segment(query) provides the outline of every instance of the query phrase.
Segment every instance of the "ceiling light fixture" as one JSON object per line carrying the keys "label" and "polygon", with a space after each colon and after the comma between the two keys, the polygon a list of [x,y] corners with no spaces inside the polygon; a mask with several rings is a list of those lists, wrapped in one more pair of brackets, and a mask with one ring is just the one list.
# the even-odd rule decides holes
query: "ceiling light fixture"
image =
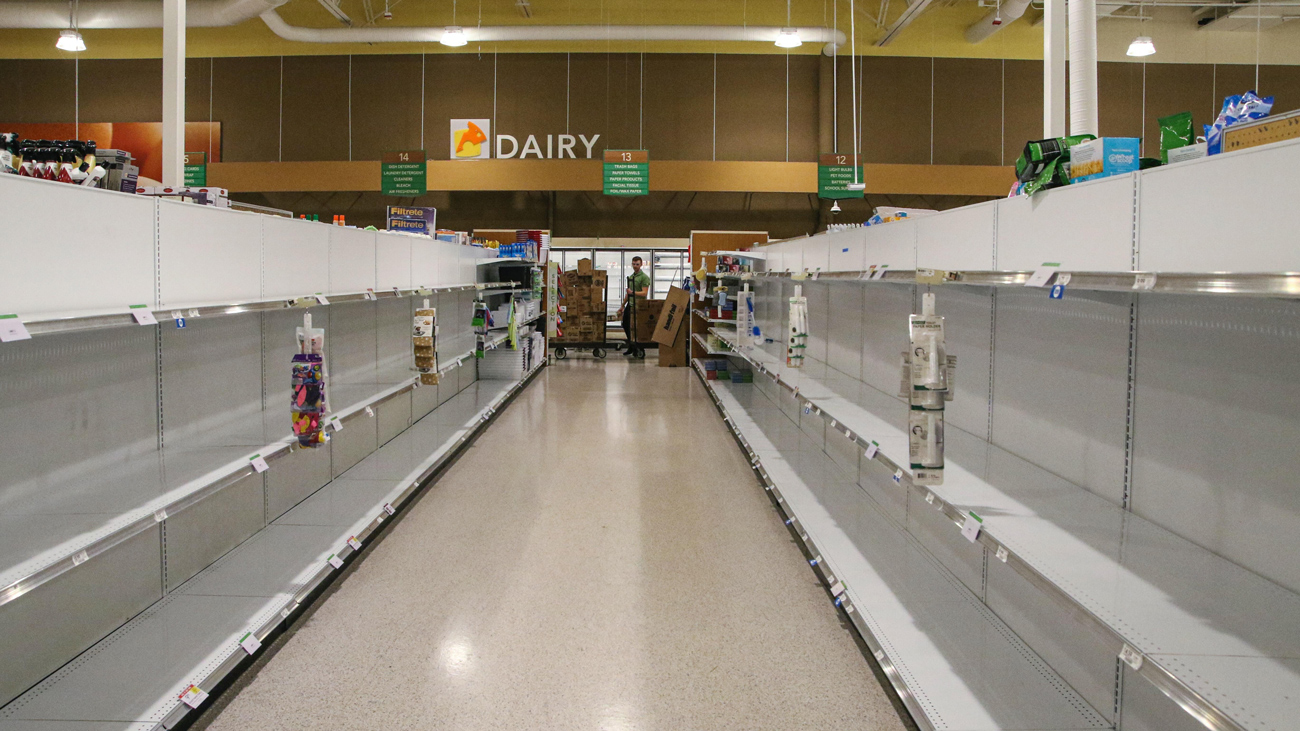
{"label": "ceiling light fixture", "polygon": [[77,29],[76,16],[77,4],[76,0],[72,0],[69,4],[69,28],[61,31],[55,45],[60,50],[72,52],[81,52],[87,50],[84,40]]}
{"label": "ceiling light fixture", "polygon": [[802,45],[802,41],[800,39],[796,28],[787,27],[782,29],[779,33],[775,41],[775,45],[781,48],[796,48]]}
{"label": "ceiling light fixture", "polygon": [[78,31],[71,29],[67,29],[60,32],[56,45],[58,49],[71,52],[80,52],[86,50],[86,46],[82,37]]}
{"label": "ceiling light fixture", "polygon": [[465,46],[468,41],[464,29],[459,26],[447,26],[441,39],[440,43],[446,46],[453,47]]}
{"label": "ceiling light fixture", "polygon": [[1138,57],[1144,57],[1157,53],[1152,39],[1147,36],[1140,36],[1132,41],[1127,51],[1127,56]]}
{"label": "ceiling light fixture", "polygon": [[831,206],[830,211],[833,215],[841,212],[841,207],[836,199]]}

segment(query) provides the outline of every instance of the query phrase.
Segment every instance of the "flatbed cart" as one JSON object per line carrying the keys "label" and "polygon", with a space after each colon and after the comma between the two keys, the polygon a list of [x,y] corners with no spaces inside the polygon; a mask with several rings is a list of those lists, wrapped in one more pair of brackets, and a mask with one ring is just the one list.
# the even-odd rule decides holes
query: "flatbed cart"
{"label": "flatbed cart", "polygon": [[556,359],[563,360],[567,358],[569,349],[577,351],[590,349],[593,356],[599,359],[604,359],[609,349],[617,349],[619,344],[607,342],[562,342],[553,344],[553,353]]}

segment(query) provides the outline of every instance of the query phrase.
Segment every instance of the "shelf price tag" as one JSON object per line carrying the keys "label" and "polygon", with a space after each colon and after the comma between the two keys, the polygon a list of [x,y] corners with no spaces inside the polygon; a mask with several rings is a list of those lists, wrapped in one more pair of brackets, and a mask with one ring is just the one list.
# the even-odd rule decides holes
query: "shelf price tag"
{"label": "shelf price tag", "polygon": [[366,406],[364,410],[367,416],[371,418],[375,418],[375,413],[370,406]]}
{"label": "shelf price tag", "polygon": [[251,632],[249,632],[239,639],[239,645],[250,655],[254,654],[261,646],[261,641]]}
{"label": "shelf price tag", "polygon": [[995,554],[997,559],[1004,563],[1008,562],[1009,554],[1008,549],[1004,546],[999,546]]}
{"label": "shelf price tag", "polygon": [[1136,671],[1142,667],[1144,660],[1143,656],[1136,649],[1125,643],[1122,648],[1118,658],[1124,662],[1131,668]]}
{"label": "shelf price tag", "polygon": [[831,590],[833,596],[838,597],[844,592],[844,585],[839,581],[835,581],[832,585],[830,590]]}
{"label": "shelf price tag", "polygon": [[1045,262],[1039,267],[1035,269],[1029,279],[1025,282],[1024,286],[1039,288],[1046,286],[1052,278],[1059,271],[1060,263],[1055,263]]}
{"label": "shelf price tag", "polygon": [[933,505],[935,501],[935,495],[932,491],[926,494],[925,500],[926,500],[927,504]]}
{"label": "shelf price tag", "polygon": [[318,293],[315,296],[315,297],[319,305],[330,305],[329,299],[325,295]]}
{"label": "shelf price tag", "polygon": [[1052,299],[1062,299],[1065,293],[1067,286],[1072,278],[1070,273],[1063,272],[1058,274],[1055,281],[1050,290],[1049,297]]}
{"label": "shelf price tag", "polygon": [[21,319],[15,314],[8,314],[6,315],[0,315],[0,342],[10,342],[22,340],[31,339],[31,336]]}
{"label": "shelf price tag", "polygon": [[208,694],[195,685],[191,685],[178,696],[180,701],[192,709],[196,709],[208,698]]}
{"label": "shelf price tag", "polygon": [[336,431],[341,431],[343,428],[343,423],[337,415],[334,415],[329,418],[328,422],[331,427]]}
{"label": "shelf price tag", "polygon": [[354,536],[350,536],[347,540],[347,545],[355,551],[359,551],[361,548],[361,542]]}
{"label": "shelf price tag", "polygon": [[391,516],[395,514],[395,510],[391,504],[387,503],[383,507],[384,512],[388,515]]}
{"label": "shelf price tag", "polygon": [[327,558],[327,563],[336,569],[341,569],[343,565],[343,561],[336,554],[332,554]]}
{"label": "shelf price tag", "polygon": [[968,512],[965,522],[961,530],[961,534],[969,541],[973,543],[977,540],[982,528],[982,519],[972,512]]}
{"label": "shelf price tag", "polygon": [[1135,290],[1149,291],[1154,289],[1158,276],[1154,273],[1136,273],[1133,288]]}
{"label": "shelf price tag", "polygon": [[158,323],[151,310],[144,304],[130,305],[129,308],[137,324],[142,325],[153,325]]}
{"label": "shelf price tag", "polygon": [[263,457],[259,454],[256,454],[250,458],[250,462],[256,473],[266,472],[269,468],[269,466]]}
{"label": "shelf price tag", "polygon": [[875,458],[879,450],[879,444],[875,441],[871,441],[867,447],[865,453],[865,457],[870,460]]}
{"label": "shelf price tag", "polygon": [[83,563],[87,561],[89,557],[87,551],[83,550],[75,554],[72,558],[74,566],[78,566]]}
{"label": "shelf price tag", "polygon": [[155,522],[163,522],[168,516],[168,515],[165,509],[160,509],[154,512],[154,516]]}
{"label": "shelf price tag", "polygon": [[902,468],[898,468],[893,475],[892,478],[895,483],[901,484],[901,480],[903,475],[903,471]]}

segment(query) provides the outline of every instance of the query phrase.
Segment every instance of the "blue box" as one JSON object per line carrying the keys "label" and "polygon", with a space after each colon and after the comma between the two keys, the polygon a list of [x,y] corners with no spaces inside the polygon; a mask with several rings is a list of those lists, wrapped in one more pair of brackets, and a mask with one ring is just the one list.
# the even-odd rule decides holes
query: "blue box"
{"label": "blue box", "polygon": [[1134,138],[1107,137],[1081,143],[1070,148],[1070,182],[1073,183],[1138,171],[1139,166],[1140,139]]}

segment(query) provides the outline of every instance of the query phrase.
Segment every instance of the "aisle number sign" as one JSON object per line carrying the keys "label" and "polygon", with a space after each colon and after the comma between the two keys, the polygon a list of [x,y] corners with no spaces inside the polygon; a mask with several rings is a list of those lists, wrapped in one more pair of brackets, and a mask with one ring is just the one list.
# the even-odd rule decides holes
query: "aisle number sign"
{"label": "aisle number sign", "polygon": [[864,170],[861,165],[860,159],[850,154],[824,154],[819,157],[818,174],[818,196],[823,199],[837,199],[864,198],[865,190],[850,190],[848,186],[855,181],[855,161],[857,182],[864,182]]}
{"label": "aisle number sign", "polygon": [[187,152],[184,156],[183,164],[184,168],[184,185],[188,187],[207,187],[206,172],[207,152]]}
{"label": "aisle number sign", "polygon": [[427,191],[427,177],[426,154],[424,150],[385,152],[381,159],[381,195],[411,197],[424,195]]}
{"label": "aisle number sign", "polygon": [[649,195],[649,173],[648,150],[606,150],[604,154],[604,195],[632,196]]}

